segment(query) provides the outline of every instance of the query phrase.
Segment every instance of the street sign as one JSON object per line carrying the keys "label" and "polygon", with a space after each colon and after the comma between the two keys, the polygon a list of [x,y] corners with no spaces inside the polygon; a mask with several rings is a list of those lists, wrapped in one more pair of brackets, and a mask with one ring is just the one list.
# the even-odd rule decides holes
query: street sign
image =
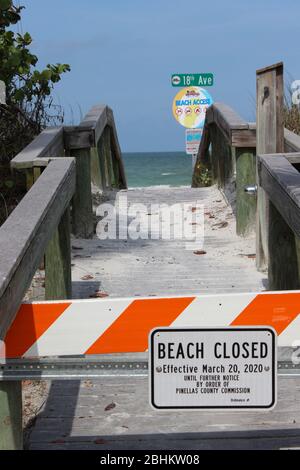
{"label": "street sign", "polygon": [[186,153],[189,155],[197,155],[201,139],[202,138],[203,128],[198,128],[200,129],[186,129],[185,133],[186,135]]}
{"label": "street sign", "polygon": [[173,101],[173,117],[183,126],[191,129],[203,127],[205,119],[206,109],[214,102],[211,96],[206,89],[198,87],[189,87],[181,90],[177,93]]}
{"label": "street sign", "polygon": [[149,340],[150,364],[150,401],[152,406],[157,409],[196,409],[200,408],[239,409],[269,409],[275,406],[276,400],[276,333],[271,327],[229,327],[204,329],[190,328],[157,328],[150,333]]}
{"label": "street sign", "polygon": [[209,86],[213,86],[214,82],[214,77],[212,73],[200,73],[196,74],[173,74],[171,78],[171,80],[172,86],[177,87],[181,87],[198,86],[202,87]]}

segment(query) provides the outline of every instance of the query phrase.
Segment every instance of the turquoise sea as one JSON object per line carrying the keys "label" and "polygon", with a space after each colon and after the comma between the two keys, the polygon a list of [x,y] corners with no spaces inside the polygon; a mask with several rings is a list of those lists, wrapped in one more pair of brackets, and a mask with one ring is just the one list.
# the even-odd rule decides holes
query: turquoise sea
{"label": "turquoise sea", "polygon": [[123,158],[127,180],[128,187],[141,187],[161,185],[174,186],[188,186],[191,184],[192,172],[192,157],[183,152],[156,152],[154,153],[123,153]]}

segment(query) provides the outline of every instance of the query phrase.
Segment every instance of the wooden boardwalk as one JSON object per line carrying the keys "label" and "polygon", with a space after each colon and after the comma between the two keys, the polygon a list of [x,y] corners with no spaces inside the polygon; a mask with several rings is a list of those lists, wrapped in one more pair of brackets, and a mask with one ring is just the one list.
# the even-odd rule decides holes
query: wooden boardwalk
{"label": "wooden boardwalk", "polygon": [[30,449],[78,449],[111,450],[154,449],[174,450],[229,449],[283,449],[300,447],[300,401],[296,399],[300,389],[300,378],[280,378],[278,404],[274,411],[247,412],[243,411],[227,412],[210,411],[170,412],[153,411],[148,404],[148,379],[141,377],[107,378],[103,382],[87,381],[56,381],[51,384],[47,401],[38,418],[30,437]]}
{"label": "wooden boardwalk", "polygon": [[[49,386],[48,395],[31,432],[28,446],[32,449],[209,449],[246,448],[281,448],[300,446],[300,403],[294,399],[300,389],[300,381],[296,378],[280,378],[279,383],[279,403],[273,412],[220,412],[174,413],[153,411],[148,404],[147,377],[125,377],[107,378],[96,381],[53,381]],[[216,187],[198,189],[182,188],[152,188],[123,191],[118,195],[127,195],[129,203],[146,203],[150,209],[150,203],[200,202],[204,204],[205,222],[204,254],[196,255],[193,250],[186,250],[184,242],[176,240],[100,240],[96,237],[91,240],[72,239],[73,251],[73,296],[77,298],[87,298],[101,292],[113,297],[201,293],[241,292],[266,290],[265,275],[257,272],[254,257],[254,238],[240,238],[235,233],[235,220],[232,210]]]}
{"label": "wooden boardwalk", "polygon": [[[300,199],[297,189],[300,185],[299,167],[300,157],[299,136],[283,129],[281,118],[283,106],[283,63],[257,71],[258,86],[257,125],[246,122],[225,104],[216,103],[209,108],[206,118],[191,188],[149,188],[126,190],[127,184],[112,110],[106,106],[94,106],[79,125],[45,130],[10,162],[14,168],[25,174],[28,192],[1,228],[2,251],[0,285],[1,296],[0,315],[1,338],[5,336],[26,294],[30,300],[105,297],[128,297],[234,293],[267,290],[299,290]],[[262,413],[156,413],[149,408],[146,377],[128,377],[92,381],[53,382],[40,389],[36,383],[37,416],[26,446],[32,448],[118,448],[237,448],[276,448],[299,447],[299,433],[298,378],[279,379],[279,402],[274,411]],[[113,200],[128,197],[128,203],[147,204],[146,218],[155,219],[158,208],[150,208],[151,204],[199,203],[204,205],[204,245],[188,251],[183,240],[148,239],[146,229],[144,239],[101,240],[94,236],[94,220],[91,184]],[[18,383],[1,383],[1,412],[5,418],[0,426],[0,449],[22,448],[21,391]],[[211,166],[214,181],[223,192],[228,190],[236,200],[236,215],[226,203],[217,187],[201,188],[202,164]],[[23,392],[25,396],[24,413],[31,396],[30,384],[25,383]],[[257,198],[251,198],[243,189],[257,184]],[[269,268],[268,275],[257,272],[256,266]],[[242,237],[250,230],[256,230],[257,247],[254,236]],[[36,275],[44,256],[46,270]],[[120,211],[123,215],[127,204],[123,202]],[[267,97],[264,93],[267,84],[269,92]]]}
{"label": "wooden boardwalk", "polygon": [[72,274],[73,286],[73,298],[87,298],[97,291],[104,292],[113,297],[168,295],[175,295],[197,293],[216,293],[258,291],[266,288],[266,276],[257,272],[253,255],[255,251],[255,237],[245,239],[237,236],[235,232],[235,220],[231,207],[227,205],[217,187],[190,189],[192,188],[156,188],[134,189],[117,193],[117,198],[122,198],[121,211],[124,211],[124,196],[127,197],[128,204],[143,204],[147,206],[149,217],[159,211],[149,206],[153,204],[198,203],[203,204],[205,224],[203,249],[206,253],[202,255],[194,255],[197,248],[187,251],[185,241],[177,240],[153,240],[149,239],[125,240],[100,240],[96,237],[92,240],[74,240],[72,244],[73,248]]}

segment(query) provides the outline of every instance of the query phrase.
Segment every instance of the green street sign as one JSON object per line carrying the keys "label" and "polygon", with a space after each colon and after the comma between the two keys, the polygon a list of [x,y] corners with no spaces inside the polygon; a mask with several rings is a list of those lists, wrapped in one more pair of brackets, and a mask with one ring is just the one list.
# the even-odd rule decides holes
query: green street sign
{"label": "green street sign", "polygon": [[199,87],[212,86],[214,83],[214,78],[212,73],[200,73],[198,74],[173,74],[171,78],[171,80],[172,86],[176,87],[180,87],[199,86]]}

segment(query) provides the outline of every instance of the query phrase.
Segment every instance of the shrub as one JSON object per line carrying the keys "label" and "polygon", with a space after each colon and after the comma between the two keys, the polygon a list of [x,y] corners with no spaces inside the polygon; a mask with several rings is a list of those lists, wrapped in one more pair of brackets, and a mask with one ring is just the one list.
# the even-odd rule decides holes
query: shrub
{"label": "shrub", "polygon": [[[33,39],[27,31],[23,34],[12,31],[10,28],[18,23],[21,19],[22,6],[16,6],[12,0],[0,0],[0,80],[6,85],[6,104],[0,104],[0,222],[10,211],[10,206],[15,204],[21,192],[18,182],[15,177],[11,176],[9,170],[9,161],[38,135],[42,129],[49,125],[60,125],[63,121],[63,113],[62,108],[54,104],[51,94],[54,86],[61,78],[62,74],[70,70],[70,66],[66,64],[48,64],[44,70],[37,70],[38,57],[29,50]],[[10,199],[14,200],[13,204]]]}

